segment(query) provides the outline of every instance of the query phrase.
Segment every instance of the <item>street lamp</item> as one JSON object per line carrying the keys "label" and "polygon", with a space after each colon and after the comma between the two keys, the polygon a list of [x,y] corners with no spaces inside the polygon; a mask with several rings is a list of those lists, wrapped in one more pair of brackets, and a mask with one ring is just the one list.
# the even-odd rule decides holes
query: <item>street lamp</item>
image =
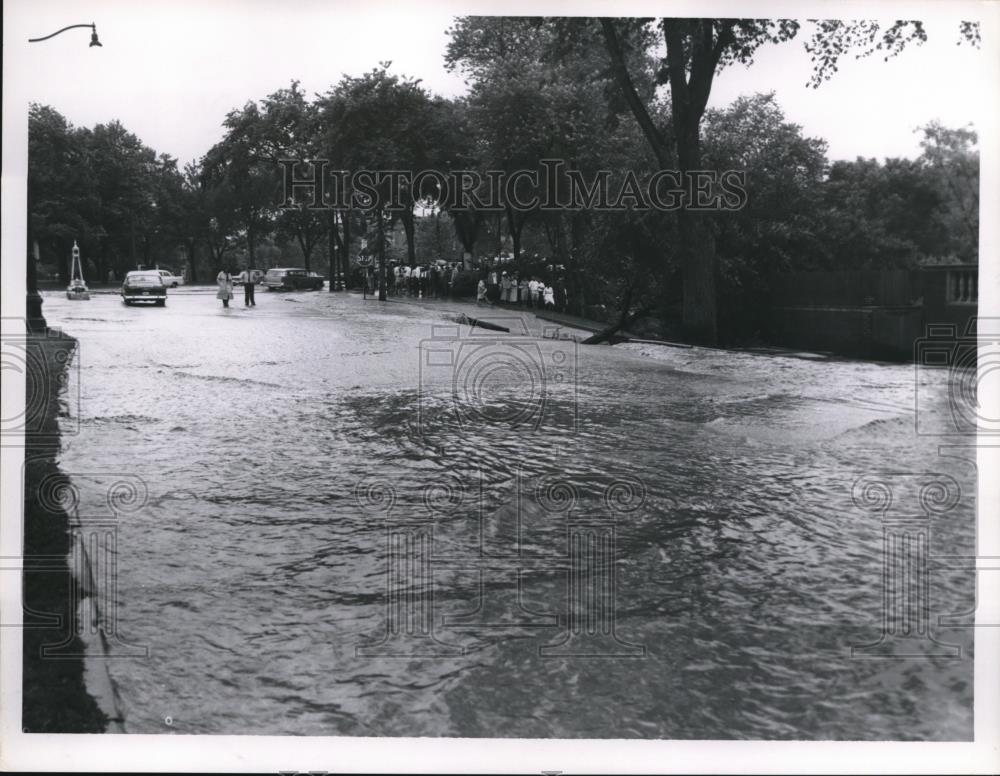
{"label": "street lamp", "polygon": [[[41,310],[43,300],[38,292],[36,259],[30,250],[27,255],[26,280],[27,289],[26,298],[26,307],[27,327],[29,331],[42,332],[48,327]],[[52,38],[68,30],[78,28],[91,28],[91,39],[89,47],[103,47],[97,35],[95,22],[90,24],[80,24],[67,26],[47,36],[27,40],[31,43],[41,42]]]}
{"label": "street lamp", "polygon": [[90,24],[80,24],[67,26],[49,35],[39,38],[29,39],[28,42],[39,42],[47,40],[56,36],[68,30],[78,28],[89,28],[92,30],[90,47],[98,46],[102,47],[96,32],[96,25],[92,23]]}

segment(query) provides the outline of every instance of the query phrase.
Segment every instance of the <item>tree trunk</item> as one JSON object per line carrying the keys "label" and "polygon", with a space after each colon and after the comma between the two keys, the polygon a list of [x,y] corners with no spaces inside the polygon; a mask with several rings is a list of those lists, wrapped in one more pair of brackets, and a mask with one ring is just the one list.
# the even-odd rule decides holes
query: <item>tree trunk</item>
{"label": "tree trunk", "polygon": [[[341,256],[340,270],[343,274],[343,281],[346,285],[349,279],[348,274],[350,270],[351,223],[351,211],[347,210],[342,214],[343,226],[343,248]],[[342,289],[347,287],[341,284]]]}
{"label": "tree trunk", "polygon": [[682,210],[678,212],[681,238],[683,293],[682,324],[686,340],[694,344],[713,346],[717,344],[717,328],[715,274],[715,241],[704,218],[704,214]]}
{"label": "tree trunk", "polygon": [[328,290],[332,294],[336,289],[337,261],[337,243],[338,237],[336,219],[336,210],[330,209],[328,212],[328,227],[329,231],[328,240],[329,285]]}
{"label": "tree trunk", "polygon": [[466,211],[455,211],[450,213],[455,232],[462,246],[463,252],[463,269],[471,269],[478,231],[482,223],[482,215],[478,213],[470,214]]}
{"label": "tree trunk", "polygon": [[130,211],[130,261],[133,268],[136,266],[135,233],[134,212]]}
{"label": "tree trunk", "polygon": [[581,317],[587,317],[586,290],[584,283],[584,273],[577,271],[579,264],[577,247],[581,241],[579,236],[580,228],[580,212],[570,214],[569,247],[567,254],[566,266],[574,271],[570,273],[577,281],[576,292],[578,312]]}
{"label": "tree trunk", "polygon": [[377,280],[378,282],[378,297],[379,301],[386,301],[385,276],[385,247],[384,218],[383,213],[380,207],[377,212],[378,224],[378,259],[379,271]]}
{"label": "tree trunk", "polygon": [[[716,265],[715,242],[708,219],[710,213],[681,208],[678,212],[683,291],[682,323],[685,339],[694,344],[713,346],[717,345],[717,320],[715,279]],[[701,168],[699,121],[690,117],[677,131],[676,137],[679,165],[683,174]]]}
{"label": "tree trunk", "polygon": [[193,283],[197,282],[196,267],[196,243],[193,239],[185,240],[185,246],[188,256],[188,282]]}
{"label": "tree trunk", "polygon": [[403,225],[407,243],[407,260],[410,267],[416,266],[415,237],[415,232],[414,217],[412,209],[408,210],[404,209],[400,215]]}
{"label": "tree trunk", "polygon": [[512,241],[513,260],[515,264],[519,261],[521,244],[521,238],[526,218],[526,215],[518,219],[514,210],[508,203],[506,206],[506,214],[509,231]]}
{"label": "tree trunk", "polygon": [[[678,20],[664,19],[661,23],[666,45],[669,70],[671,108],[675,134],[675,145],[681,174],[701,169],[699,128],[722,47],[720,40],[717,52],[706,46],[693,48],[689,54],[691,75],[688,80],[682,25]],[[683,286],[683,306],[682,323],[686,339],[696,344],[715,345],[717,341],[715,275],[715,244],[709,227],[707,214],[681,208],[678,213]],[[615,79],[662,169],[667,169],[670,157],[669,141],[654,123],[628,72],[623,50],[613,20],[602,19],[601,24]]]}
{"label": "tree trunk", "polygon": [[252,225],[253,216],[252,215],[248,222],[247,237],[247,251],[248,249],[247,263],[248,269],[254,269],[255,265],[254,261],[256,236],[255,231]]}
{"label": "tree trunk", "polygon": [[58,259],[57,263],[60,282],[61,285],[68,285],[70,281],[70,263],[71,249],[67,246],[63,251],[61,242],[57,242],[58,248]]}

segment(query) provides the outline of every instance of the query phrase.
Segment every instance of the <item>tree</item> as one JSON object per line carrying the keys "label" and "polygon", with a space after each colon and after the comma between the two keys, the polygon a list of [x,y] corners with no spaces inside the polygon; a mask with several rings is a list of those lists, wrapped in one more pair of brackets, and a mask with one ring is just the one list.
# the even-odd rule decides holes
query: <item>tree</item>
{"label": "tree", "polygon": [[38,243],[43,254],[55,256],[61,279],[68,283],[70,247],[77,241],[85,261],[90,260],[98,277],[103,279],[110,265],[120,275],[140,261],[149,262],[170,254],[174,244],[166,233],[177,163],[167,155],[158,155],[117,121],[97,125],[92,129],[74,128],[54,109],[37,105],[32,107],[29,118],[29,240]]}
{"label": "tree", "polygon": [[718,320],[720,341],[728,343],[753,335],[762,328],[761,312],[774,274],[799,269],[814,269],[823,265],[830,246],[821,236],[822,191],[828,168],[825,140],[803,136],[801,127],[787,121],[773,93],[741,97],[725,109],[706,111],[703,129],[703,156],[706,167],[718,170],[739,170],[745,173],[746,203],[741,209],[719,212],[713,222],[718,262],[717,274],[720,305]]}
{"label": "tree", "polygon": [[[568,192],[572,175],[588,181],[604,169],[648,170],[651,166],[652,155],[637,146],[637,131],[622,125],[617,116],[623,109],[593,25],[586,20],[482,17],[462,17],[452,26],[446,57],[449,69],[459,69],[472,80],[467,106],[469,134],[477,140],[475,162],[481,170],[500,169],[509,175],[521,169],[540,172],[539,184],[523,180],[515,193],[524,201],[536,195],[547,202],[556,198],[556,191]],[[616,257],[607,255],[615,246],[605,244],[593,230],[616,230],[621,224],[635,222],[631,215],[621,213],[598,218],[581,208],[517,208],[505,197],[504,210],[515,263],[520,259],[528,225],[544,236],[556,264],[565,267],[572,300],[583,315],[588,294],[602,300],[625,299],[619,292],[620,280],[609,271],[635,249],[620,246]],[[645,96],[652,96],[652,77],[638,83]],[[497,246],[503,242],[498,219],[492,234]],[[646,59],[645,51],[638,48],[627,59]],[[559,160],[559,164],[542,169],[542,160]]]}
{"label": "tree", "polygon": [[859,159],[851,162],[840,161],[833,164],[822,188],[822,222],[821,241],[828,247],[828,267],[838,269],[887,269],[915,267],[921,258],[944,255],[950,240],[938,216],[944,207],[945,191],[933,173],[918,161],[906,159],[887,159],[884,164],[874,159]]}
{"label": "tree", "polygon": [[[519,170],[538,169],[539,160],[547,157],[549,141],[558,130],[556,118],[559,106],[551,103],[552,66],[540,61],[551,29],[538,25],[531,18],[490,17],[464,17],[457,20],[449,33],[451,37],[445,56],[446,66],[450,69],[460,68],[473,78],[468,102],[469,119],[479,151],[477,162],[482,170],[500,170],[509,175]],[[503,211],[511,240],[514,262],[520,258],[521,237],[525,224],[538,208],[518,208],[504,196]],[[538,195],[538,188],[524,180],[516,192],[525,202]]]}
{"label": "tree", "polygon": [[[390,62],[385,63],[359,77],[346,76],[332,89],[317,101],[318,121],[323,133],[322,146],[332,152],[328,157],[341,169],[355,172],[370,171],[376,174],[372,182],[379,195],[370,210],[378,231],[377,244],[384,247],[384,231],[391,228],[396,217],[402,221],[407,240],[407,257],[411,267],[416,261],[414,226],[415,193],[401,185],[399,203],[389,203],[393,183],[387,178],[376,173],[387,171],[417,171],[428,169],[432,162],[432,152],[440,107],[444,101],[431,97],[418,80],[389,73]],[[379,299],[385,300],[384,275],[384,250],[380,250]],[[350,210],[343,223],[350,224]]]}
{"label": "tree", "polygon": [[[751,64],[756,51],[763,45],[780,43],[795,38],[800,24],[792,20],[714,19],[680,19],[662,18],[655,21],[666,50],[656,80],[670,89],[671,118],[668,127],[657,123],[637,90],[624,53],[637,25],[643,28],[655,22],[651,19],[623,21],[601,18],[600,23],[613,73],[621,91],[659,163],[665,168],[670,162],[670,150],[675,150],[680,172],[687,173],[700,169],[702,162],[700,127],[716,72],[732,64]],[[678,211],[683,272],[685,330],[692,341],[713,345],[717,340],[714,240],[706,219],[685,208]],[[886,59],[899,53],[911,42],[927,38],[920,21],[898,21],[886,27],[872,21],[851,22],[817,21],[815,31],[805,48],[812,54],[814,69],[809,83],[815,87],[832,76],[842,55],[853,49],[860,58],[880,51]],[[978,40],[978,25],[964,22],[960,30],[963,38],[975,44]]]}
{"label": "tree", "polygon": [[119,277],[129,269],[148,261],[149,241],[142,239],[154,228],[156,195],[154,178],[157,173],[158,163],[156,152],[144,144],[116,120],[106,124],[99,124],[86,136],[102,208],[102,226],[108,235],[107,244],[112,253],[116,273]]}
{"label": "tree", "polygon": [[184,245],[192,262],[195,244],[202,229],[191,192],[191,169],[187,181],[170,155],[158,154],[116,120],[89,128],[74,128],[54,109],[33,104],[29,116],[29,171],[28,176],[29,250],[36,241],[44,258],[54,257],[63,281],[68,281],[68,261],[73,242],[78,242],[85,265],[85,275],[103,280],[111,268],[119,277],[138,263],[152,264],[173,256],[176,246]]}
{"label": "tree", "polygon": [[942,191],[943,197],[942,207],[934,213],[934,220],[939,223],[948,236],[948,244],[943,251],[963,261],[973,262],[978,260],[979,217],[979,154],[976,148],[978,141],[977,133],[969,127],[950,129],[935,121],[919,129],[923,136],[921,143],[923,152],[918,162],[933,178]]}
{"label": "tree", "polygon": [[[308,177],[312,172],[312,166],[306,162],[320,156],[320,147],[316,132],[316,106],[306,100],[304,93],[298,88],[299,82],[293,80],[289,88],[276,91],[261,101],[260,126],[258,131],[256,155],[276,171],[281,160],[295,159],[299,164],[299,175]],[[313,252],[323,239],[328,227],[327,218],[319,209],[310,208],[308,202],[294,202],[291,207],[283,208],[278,212],[275,223],[280,239],[295,239],[301,251],[305,269],[311,270],[311,259]],[[335,285],[334,268],[331,264],[331,291]]]}
{"label": "tree", "polygon": [[[468,171],[482,169],[481,150],[471,117],[468,99],[460,99],[439,101],[435,107],[434,115],[436,124],[433,136],[435,146],[430,155],[435,161],[435,167],[447,176],[453,171]],[[436,196],[432,203],[429,191],[424,204],[448,215],[455,234],[463,250],[463,262],[467,265],[472,260],[478,238],[484,223],[484,213],[472,203],[459,203]]]}
{"label": "tree", "polygon": [[28,242],[27,251],[30,256],[37,246],[41,259],[54,259],[62,282],[68,282],[69,268],[68,263],[73,240],[84,242],[84,235],[92,236],[96,231],[92,223],[98,210],[98,195],[91,174],[90,158],[83,140],[83,133],[72,126],[64,117],[51,107],[32,103],[29,110],[27,198],[28,222]]}
{"label": "tree", "polygon": [[236,248],[238,237],[238,213],[236,195],[229,181],[224,178],[218,178],[202,173],[199,179],[199,200],[204,206],[208,217],[205,226],[205,239],[214,272],[227,266],[226,256]]}
{"label": "tree", "polygon": [[224,204],[232,209],[228,216],[234,217],[243,235],[246,247],[248,268],[254,268],[257,243],[271,228],[277,205],[280,201],[280,180],[277,167],[265,153],[268,142],[260,109],[255,102],[248,102],[242,109],[230,111],[223,124],[227,131],[222,140],[211,148],[201,161],[202,176],[210,186],[228,188],[228,193],[218,204]]}

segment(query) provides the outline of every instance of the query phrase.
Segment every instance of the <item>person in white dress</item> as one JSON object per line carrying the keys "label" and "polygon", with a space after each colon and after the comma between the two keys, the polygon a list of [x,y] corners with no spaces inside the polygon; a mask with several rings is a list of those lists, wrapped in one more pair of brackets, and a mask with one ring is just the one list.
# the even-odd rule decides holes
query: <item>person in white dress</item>
{"label": "person in white dress", "polygon": [[216,280],[218,287],[216,297],[222,301],[225,308],[229,308],[229,300],[233,298],[233,282],[230,274],[224,267],[218,274]]}

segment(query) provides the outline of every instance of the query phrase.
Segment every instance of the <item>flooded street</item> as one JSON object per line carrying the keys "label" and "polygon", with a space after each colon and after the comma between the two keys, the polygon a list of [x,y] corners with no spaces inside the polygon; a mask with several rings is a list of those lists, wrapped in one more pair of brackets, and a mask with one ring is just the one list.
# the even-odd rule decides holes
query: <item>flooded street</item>
{"label": "flooded street", "polygon": [[[116,614],[109,672],[120,696],[127,732],[392,736],[969,740],[972,735],[972,629],[954,626],[974,605],[974,576],[941,559],[975,555],[975,470],[971,453],[938,454],[943,438],[916,434],[914,366],[769,356],[643,345],[581,347],[545,321],[497,310],[510,336],[450,322],[449,311],[473,313],[470,305],[367,301],[355,294],[257,292],[257,307],[223,309],[211,289],[172,289],[166,308],[126,307],[111,293],[81,303],[46,294],[43,314],[79,342],[67,397],[61,465],[78,490],[81,515],[108,515],[108,488],[125,481],[136,495],[117,501]],[[927,532],[930,634],[908,634],[912,643],[960,646],[960,656],[880,658],[856,646],[878,642],[883,628],[884,515],[922,520]],[[940,369],[923,381],[920,411],[941,422],[948,420],[948,372]],[[921,511],[927,479],[938,474],[955,492],[931,498],[940,508]],[[897,501],[880,513],[879,483],[886,483]]]}

